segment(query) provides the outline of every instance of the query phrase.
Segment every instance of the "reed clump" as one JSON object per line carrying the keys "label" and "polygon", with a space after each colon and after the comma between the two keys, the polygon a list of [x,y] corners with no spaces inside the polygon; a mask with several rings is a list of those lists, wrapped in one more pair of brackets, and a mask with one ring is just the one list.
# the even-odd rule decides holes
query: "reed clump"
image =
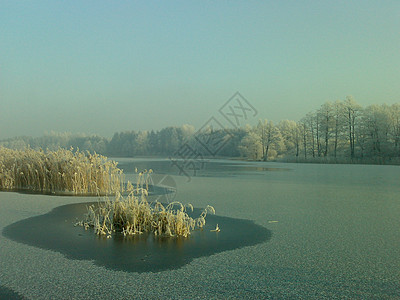
{"label": "reed clump", "polygon": [[113,194],[123,191],[123,171],[117,167],[117,163],[108,159],[104,156],[94,153],[76,151],[64,149],[60,149],[53,151],[34,150],[29,148],[22,150],[16,150],[0,147],[0,188],[4,190],[26,190],[35,192],[50,193],[71,193],[76,195],[95,194]]}
{"label": "reed clump", "polygon": [[179,202],[174,202],[164,205],[159,202],[149,203],[146,198],[147,194],[147,190],[137,185],[135,189],[128,181],[129,196],[124,197],[118,192],[114,201],[106,198],[104,202],[99,202],[98,205],[90,205],[84,220],[76,224],[86,227],[84,229],[93,228],[97,235],[104,236],[111,238],[112,234],[116,232],[122,233],[125,236],[147,233],[153,233],[158,236],[177,236],[188,237],[193,230],[203,228],[206,222],[207,213],[215,213],[214,207],[208,205],[202,212],[198,218],[194,219],[187,213],[194,210],[191,204],[184,205]]}

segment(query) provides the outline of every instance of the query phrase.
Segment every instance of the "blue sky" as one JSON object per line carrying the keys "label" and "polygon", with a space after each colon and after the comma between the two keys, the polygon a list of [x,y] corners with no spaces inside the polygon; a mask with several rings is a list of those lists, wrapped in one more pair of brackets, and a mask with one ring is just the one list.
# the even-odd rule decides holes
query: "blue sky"
{"label": "blue sky", "polygon": [[364,106],[374,103],[400,103],[400,1],[136,1],[1,1],[0,3],[0,138],[22,135],[42,135],[45,131],[93,133],[111,137],[115,131],[157,129],[171,125],[192,124],[199,129],[238,90],[258,111],[257,118],[297,120],[326,101],[333,101],[351,95]]}

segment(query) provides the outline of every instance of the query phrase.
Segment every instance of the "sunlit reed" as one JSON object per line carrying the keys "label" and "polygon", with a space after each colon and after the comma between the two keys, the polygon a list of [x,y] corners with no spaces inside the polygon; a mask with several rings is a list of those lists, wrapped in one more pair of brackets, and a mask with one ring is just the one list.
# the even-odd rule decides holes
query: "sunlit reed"
{"label": "sunlit reed", "polygon": [[37,151],[29,148],[22,150],[16,150],[0,147],[0,188],[4,190],[26,190],[36,192],[50,193],[93,194],[112,194],[123,191],[123,171],[117,167],[117,163],[108,159],[101,155],[94,153],[84,152],[62,149],[55,151],[46,151],[41,150]]}
{"label": "sunlit reed", "polygon": [[193,211],[193,206],[189,204],[185,205],[179,202],[174,202],[164,205],[159,202],[149,203],[146,198],[147,192],[138,185],[135,190],[128,182],[128,188],[131,188],[129,195],[125,198],[118,192],[114,201],[108,198],[103,202],[99,202],[98,205],[90,205],[84,221],[77,223],[87,229],[90,227],[93,228],[96,234],[110,238],[112,234],[117,232],[121,233],[125,236],[140,234],[147,232],[160,236],[181,236],[185,237],[189,236],[191,232],[197,228],[202,229],[206,223],[205,219],[208,213],[215,213],[213,206],[207,206],[203,211],[198,218],[194,219],[187,214]]}

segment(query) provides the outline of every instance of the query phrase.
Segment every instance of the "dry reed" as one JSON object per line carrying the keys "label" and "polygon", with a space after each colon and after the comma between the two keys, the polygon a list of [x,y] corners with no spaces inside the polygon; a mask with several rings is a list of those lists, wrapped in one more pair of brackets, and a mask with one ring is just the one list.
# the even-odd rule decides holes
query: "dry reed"
{"label": "dry reed", "polygon": [[123,190],[123,173],[117,166],[116,162],[109,160],[105,157],[95,153],[93,154],[77,151],[62,149],[55,151],[49,151],[45,152],[42,150],[37,151],[29,148],[22,150],[16,150],[0,147],[0,188],[4,190],[27,190],[36,192],[49,193],[94,194],[114,194]]}
{"label": "dry reed", "polygon": [[186,237],[196,228],[203,228],[206,222],[205,219],[208,213],[215,213],[214,207],[208,205],[196,220],[188,215],[188,210],[193,211],[193,206],[190,204],[184,205],[179,202],[172,202],[165,206],[159,202],[150,203],[146,200],[147,190],[141,187],[138,183],[135,189],[128,182],[128,190],[130,186],[130,192],[128,196],[124,197],[119,193],[116,194],[116,198],[112,201],[108,198],[103,202],[99,202],[98,205],[90,205],[84,221],[77,223],[77,225],[85,226],[85,229],[94,228],[95,233],[110,238],[114,232],[121,232],[124,236],[140,234],[147,232],[153,233],[160,236],[181,236]]}

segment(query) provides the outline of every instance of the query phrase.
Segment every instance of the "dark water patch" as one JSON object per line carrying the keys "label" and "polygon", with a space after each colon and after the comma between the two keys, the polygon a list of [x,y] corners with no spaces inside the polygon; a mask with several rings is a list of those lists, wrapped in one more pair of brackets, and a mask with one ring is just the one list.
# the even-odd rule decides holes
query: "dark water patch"
{"label": "dark water patch", "polygon": [[[72,191],[45,191],[35,190],[28,188],[24,188],[6,189],[0,188],[0,192],[14,192],[22,194],[44,195],[55,196],[61,196],[84,197],[108,196],[111,194],[101,193],[83,193],[77,194]],[[149,195],[163,195],[167,194],[176,193],[176,187],[167,187],[148,184],[148,186],[144,186],[142,187],[147,188]],[[125,196],[129,193],[125,192],[121,194]],[[132,184],[135,189],[138,184]],[[124,190],[126,190],[126,183],[124,183]]]}
{"label": "dark water patch", "polygon": [[242,176],[247,174],[256,175],[261,175],[266,172],[276,172],[289,171],[293,170],[289,168],[273,167],[269,164],[260,162],[234,162],[230,161],[224,162],[218,160],[208,159],[200,160],[196,161],[196,172],[189,170],[187,165],[185,165],[186,161],[177,159],[174,159],[175,163],[168,159],[163,160],[137,160],[129,161],[121,160],[118,165],[123,170],[125,174],[134,174],[136,169],[141,170],[147,170],[151,168],[156,174],[163,174],[182,175],[182,170],[180,170],[178,166],[182,167],[186,171],[192,176],[207,177],[227,177]]}
{"label": "dark water patch", "polygon": [[[196,230],[188,238],[178,237],[158,237],[151,234],[137,235],[125,238],[122,234],[116,233],[109,239],[95,235],[92,229],[86,230],[81,227],[73,227],[78,218],[82,219],[88,205],[96,203],[85,203],[71,204],[58,207],[46,214],[19,221],[4,228],[3,235],[12,240],[29,245],[62,253],[68,258],[82,260],[91,260],[97,265],[111,269],[132,272],[155,272],[179,268],[190,262],[195,258],[257,244],[269,240],[272,232],[250,220],[237,219],[212,215],[207,215],[207,223],[203,230]],[[215,228],[218,223],[221,229],[220,233],[209,231]],[[201,213],[201,209],[195,209],[193,213],[196,217]]]}
{"label": "dark water patch", "polygon": [[62,196],[83,197],[89,197],[94,196],[92,197],[99,196],[104,196],[107,194],[103,193],[98,194],[96,193],[92,193],[76,194],[72,191],[48,191],[44,190],[44,191],[39,190],[35,190],[28,188],[22,188],[4,189],[0,188],[0,192],[14,192],[22,194],[42,195],[55,196]]}
{"label": "dark water patch", "polygon": [[8,288],[3,286],[0,286],[0,299],[15,300],[26,299],[11,289]]}

